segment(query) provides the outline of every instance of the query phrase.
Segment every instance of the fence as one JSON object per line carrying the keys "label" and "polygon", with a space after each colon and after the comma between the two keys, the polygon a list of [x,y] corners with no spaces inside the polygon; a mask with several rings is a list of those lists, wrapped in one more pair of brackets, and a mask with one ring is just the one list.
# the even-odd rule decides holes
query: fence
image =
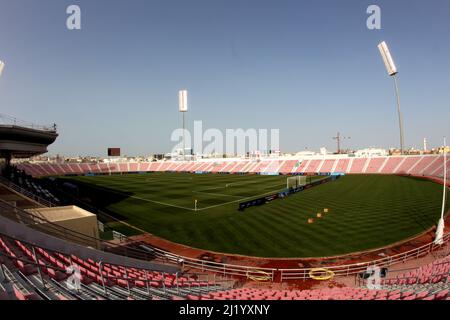
{"label": "fence", "polygon": [[5,114],[0,114],[0,124],[3,125],[10,125],[29,128],[37,130],[47,131],[52,132],[56,132],[56,126],[55,124],[51,125],[40,125],[25,121],[19,119]]}
{"label": "fence", "polygon": [[[395,255],[371,261],[352,264],[326,267],[326,269],[331,271],[336,275],[334,277],[355,275],[366,271],[369,266],[377,266],[381,268],[390,266],[423,257],[434,251],[441,249],[446,245],[450,238],[450,233],[445,235],[444,236],[444,244],[441,245],[437,245],[432,242],[411,250]],[[281,281],[292,280],[305,280],[311,278],[309,274],[312,268],[302,268],[300,269],[278,269],[281,274]]]}
{"label": "fence", "polygon": [[0,183],[13,190],[14,191],[23,195],[46,207],[53,207],[57,205],[47,200],[42,198],[27,190],[2,177],[0,177]]}

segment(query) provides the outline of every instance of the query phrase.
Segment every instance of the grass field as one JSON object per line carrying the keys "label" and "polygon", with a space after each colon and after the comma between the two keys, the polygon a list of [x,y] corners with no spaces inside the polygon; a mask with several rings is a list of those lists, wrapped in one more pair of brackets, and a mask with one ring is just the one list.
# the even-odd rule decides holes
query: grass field
{"label": "grass field", "polygon": [[[382,247],[418,234],[437,223],[440,213],[442,187],[432,182],[408,177],[372,175],[362,175],[346,176],[336,181],[324,184],[262,206],[249,208],[242,212],[237,210],[239,201],[282,190],[286,185],[286,176],[237,175],[162,173],[64,178],[79,185],[84,193],[90,195],[98,207],[105,209],[121,220],[154,234],[172,241],[200,248],[223,252],[265,257],[310,257],[329,256]],[[307,224],[307,219],[312,217],[329,207],[330,211],[321,219],[316,219],[314,224]],[[198,200],[198,211],[194,211],[194,199]]]}

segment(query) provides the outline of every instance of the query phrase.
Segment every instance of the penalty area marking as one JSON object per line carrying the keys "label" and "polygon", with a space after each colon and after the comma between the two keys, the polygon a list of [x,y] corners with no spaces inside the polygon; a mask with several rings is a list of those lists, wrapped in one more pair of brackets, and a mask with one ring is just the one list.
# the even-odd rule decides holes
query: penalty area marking
{"label": "penalty area marking", "polygon": [[209,195],[221,196],[226,197],[233,197],[242,199],[245,197],[240,196],[224,194],[217,193],[213,193],[198,191],[191,191],[194,193]]}
{"label": "penalty area marking", "polygon": [[248,197],[243,198],[236,200],[231,201],[220,204],[214,205],[199,209],[196,210],[199,211],[210,209],[216,207],[223,206],[229,204],[238,202],[242,200],[247,200],[249,199],[261,197],[266,195],[275,193],[280,191],[278,188],[277,190],[273,190],[259,195],[255,195]]}

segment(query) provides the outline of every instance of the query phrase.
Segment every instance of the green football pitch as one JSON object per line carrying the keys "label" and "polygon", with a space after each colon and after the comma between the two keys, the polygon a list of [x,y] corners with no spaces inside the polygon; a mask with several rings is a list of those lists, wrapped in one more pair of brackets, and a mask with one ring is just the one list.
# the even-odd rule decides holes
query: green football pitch
{"label": "green football pitch", "polygon": [[[284,190],[287,176],[240,175],[169,173],[150,173],[144,174],[62,178],[78,185],[82,193],[99,208],[106,211],[118,219],[163,238],[186,245],[220,252],[265,257],[311,257],[330,256],[383,247],[421,233],[437,223],[440,213],[442,187],[436,183],[411,177],[376,175],[349,175],[267,204],[238,211],[238,202]],[[130,230],[115,222],[109,225],[116,230],[129,234]],[[330,210],[320,218],[315,217],[318,212],[323,212],[325,207]],[[308,224],[308,218],[314,218],[314,223]],[[312,177],[313,181],[324,177]]]}

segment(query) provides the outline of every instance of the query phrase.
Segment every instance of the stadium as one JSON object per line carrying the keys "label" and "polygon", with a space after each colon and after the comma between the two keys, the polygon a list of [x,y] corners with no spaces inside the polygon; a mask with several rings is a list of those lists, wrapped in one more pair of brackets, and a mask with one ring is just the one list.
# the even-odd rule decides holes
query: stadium
{"label": "stadium", "polygon": [[[449,147],[445,144],[432,152],[425,146],[420,150],[407,150],[404,144],[402,121],[400,116],[400,147],[384,153],[371,148],[358,152],[341,149],[339,133],[337,151],[283,153],[279,150],[217,156],[200,155],[185,147],[173,153],[144,158],[123,156],[120,149],[102,145],[108,156],[76,158],[50,157],[48,151],[70,134],[56,125],[38,125],[0,113],[0,151],[2,175],[0,182],[0,300],[184,300],[188,301],[221,300],[450,300],[450,260],[448,241],[449,205],[446,198],[450,175]],[[395,77],[398,72],[383,41],[379,47],[389,75]],[[187,90],[179,90],[179,112],[187,113]],[[0,63],[0,75],[7,64]]]}

